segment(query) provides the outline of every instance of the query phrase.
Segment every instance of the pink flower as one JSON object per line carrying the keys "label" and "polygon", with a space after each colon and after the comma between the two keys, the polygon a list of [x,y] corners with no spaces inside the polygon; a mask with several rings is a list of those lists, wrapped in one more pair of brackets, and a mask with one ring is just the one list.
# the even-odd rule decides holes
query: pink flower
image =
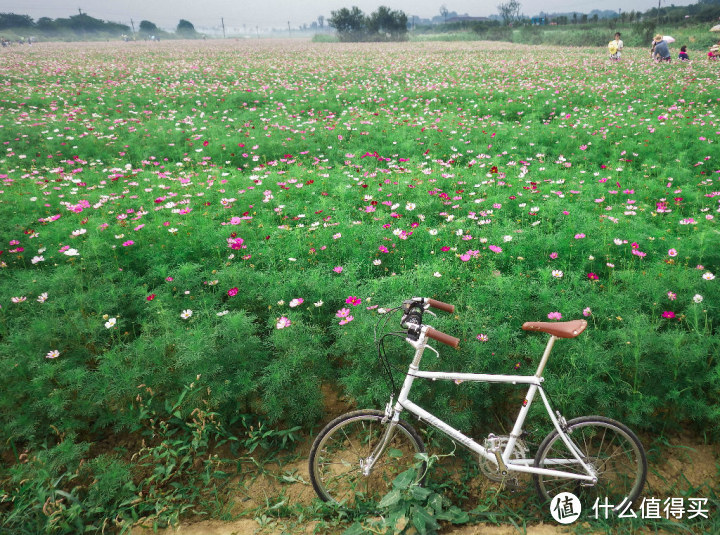
{"label": "pink flower", "polygon": [[343,267],[339,266],[337,266],[333,268],[333,270],[334,272],[339,274],[343,272]]}
{"label": "pink flower", "polygon": [[460,259],[461,261],[465,262],[469,261],[471,257],[469,254],[466,253],[462,255],[461,254]]}
{"label": "pink flower", "polygon": [[126,241],[122,244],[125,248],[126,247],[130,246],[134,244],[134,241],[130,240]]}
{"label": "pink flower", "polygon": [[670,319],[675,318],[675,313],[671,311],[665,311],[662,313],[662,317],[665,318]]}
{"label": "pink flower", "polygon": [[168,282],[172,282],[174,279],[174,278],[169,276],[168,278],[167,276],[165,280]]}
{"label": "pink flower", "polygon": [[336,312],[336,317],[341,318],[346,318],[350,313],[350,309],[346,308],[342,308]]}
{"label": "pink flower", "polygon": [[354,320],[354,318],[351,314],[340,321],[338,324],[342,326]]}
{"label": "pink flower", "polygon": [[227,295],[231,297],[233,297],[238,294],[239,289],[237,287],[233,287],[227,291]]}
{"label": "pink flower", "polygon": [[284,316],[277,321],[276,326],[277,329],[282,329],[288,327],[292,324],[290,319]]}
{"label": "pink flower", "polygon": [[389,252],[386,246],[382,245],[378,247],[378,250],[382,253],[387,253]]}
{"label": "pink flower", "polygon": [[562,319],[562,315],[561,313],[556,311],[557,312],[552,312],[547,315],[548,319],[557,320],[558,320]]}
{"label": "pink flower", "polygon": [[490,245],[488,248],[493,252],[497,253],[498,254],[502,252],[502,248],[498,246],[494,245]]}
{"label": "pink flower", "polygon": [[668,290],[667,295],[670,300],[676,300],[677,295],[673,292]]}
{"label": "pink flower", "polygon": [[668,250],[668,254],[670,257],[674,257],[677,256],[678,253],[676,249],[672,248]]}
{"label": "pink flower", "polygon": [[558,254],[557,252],[553,252],[549,255],[551,259],[555,259],[558,258]]}
{"label": "pink flower", "polygon": [[586,317],[590,316],[592,313],[591,308],[589,307],[585,307],[587,308],[583,309],[583,315]]}
{"label": "pink flower", "polygon": [[575,239],[582,239],[586,237],[587,236],[583,233],[579,233],[574,236]]}
{"label": "pink flower", "polygon": [[484,334],[480,333],[482,334],[478,334],[476,338],[477,338],[478,341],[483,342],[483,343],[488,341],[488,336]]}
{"label": "pink flower", "polygon": [[354,296],[349,296],[346,300],[346,304],[349,304],[353,306],[357,306],[361,304],[362,300],[358,297]]}
{"label": "pink flower", "polygon": [[300,305],[304,302],[304,299],[302,298],[294,298],[296,299],[292,299],[289,304],[289,307],[294,308]]}

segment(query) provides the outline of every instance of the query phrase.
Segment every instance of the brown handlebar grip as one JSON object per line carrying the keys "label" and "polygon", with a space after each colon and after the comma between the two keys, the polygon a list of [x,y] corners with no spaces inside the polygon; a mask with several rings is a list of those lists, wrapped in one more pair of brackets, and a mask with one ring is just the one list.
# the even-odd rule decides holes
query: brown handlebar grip
{"label": "brown handlebar grip", "polygon": [[445,303],[443,302],[432,299],[428,299],[428,302],[431,307],[439,309],[449,313],[454,313],[455,309],[455,305]]}
{"label": "brown handlebar grip", "polygon": [[460,339],[454,337],[437,330],[430,328],[428,328],[426,332],[427,337],[435,340],[450,346],[454,348],[458,347]]}

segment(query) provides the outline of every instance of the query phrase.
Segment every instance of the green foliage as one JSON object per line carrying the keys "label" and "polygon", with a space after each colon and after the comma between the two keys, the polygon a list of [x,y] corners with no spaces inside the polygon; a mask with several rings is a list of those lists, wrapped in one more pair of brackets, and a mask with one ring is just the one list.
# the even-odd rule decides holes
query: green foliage
{"label": "green foliage", "polygon": [[385,6],[381,6],[374,12],[367,16],[355,5],[351,9],[343,8],[331,12],[331,16],[328,20],[328,25],[336,29],[339,40],[345,42],[370,41],[402,41],[407,39],[407,16],[403,11],[393,10]]}
{"label": "green foliage", "polygon": [[[77,441],[74,435],[61,436],[57,444],[27,453],[1,478],[0,527],[19,534],[46,533],[94,533],[115,530],[125,531],[138,523],[156,528],[176,524],[182,513],[208,509],[218,498],[228,481],[227,462],[213,452],[227,441],[239,441],[236,437],[229,435],[217,421],[218,414],[206,411],[207,402],[195,394],[208,393],[201,383],[193,383],[186,387],[175,402],[159,402],[148,389],[138,394],[132,408],[136,424],[133,436],[142,437],[142,445],[127,459],[116,454],[104,453],[89,458],[90,444]],[[197,401],[197,405],[190,404],[191,399]]]}
{"label": "green foliage", "polygon": [[355,523],[346,530],[343,535],[360,535],[364,533],[377,533],[400,534],[404,533],[435,534],[439,532],[441,521],[457,524],[467,523],[470,519],[469,515],[450,503],[448,499],[434,489],[421,486],[416,482],[424,478],[418,475],[418,470],[423,470],[426,465],[429,469],[435,462],[438,456],[424,454],[416,454],[418,462],[412,467],[398,475],[392,484],[393,488],[379,503],[380,518],[370,518]]}

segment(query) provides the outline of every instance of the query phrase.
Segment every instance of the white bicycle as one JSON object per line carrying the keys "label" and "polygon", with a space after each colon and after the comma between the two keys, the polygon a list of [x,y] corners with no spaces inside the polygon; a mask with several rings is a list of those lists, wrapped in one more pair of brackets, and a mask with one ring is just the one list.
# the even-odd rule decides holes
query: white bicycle
{"label": "white bicycle", "polygon": [[[419,433],[400,415],[406,411],[440,431],[478,455],[482,472],[495,481],[503,481],[513,473],[532,473],[536,490],[541,500],[548,501],[561,492],[571,492],[579,497],[584,506],[592,506],[598,499],[613,506],[614,512],[621,512],[638,498],[646,481],[647,463],[644,448],[635,434],[622,423],[600,416],[585,416],[566,421],[559,411],[554,412],[543,389],[543,372],[555,341],[560,338],[575,338],[588,326],[585,320],[561,322],[526,322],[522,330],[543,332],[551,335],[534,376],[422,371],[420,365],[425,348],[440,356],[427,342],[432,339],[456,348],[460,340],[423,324],[423,316],[430,307],[452,313],[454,306],[431,299],[417,297],[404,301],[401,306],[385,312],[402,311],[402,331],[387,333],[376,339],[380,356],[384,357],[382,342],[386,336],[401,336],[416,350],[396,401],[391,398],[384,411],[360,410],[345,414],[328,423],[314,440],[309,457],[309,473],[315,491],[322,501],[347,508],[374,507],[391,488],[394,478],[418,462],[416,454],[426,452]],[[408,399],[411,388],[417,378],[440,380],[530,385],[512,430],[508,436],[489,435],[481,445]],[[527,456],[529,450],[522,437],[525,420],[534,398],[538,391],[554,428],[538,447],[534,459]],[[425,466],[417,472],[418,484],[423,485]]]}

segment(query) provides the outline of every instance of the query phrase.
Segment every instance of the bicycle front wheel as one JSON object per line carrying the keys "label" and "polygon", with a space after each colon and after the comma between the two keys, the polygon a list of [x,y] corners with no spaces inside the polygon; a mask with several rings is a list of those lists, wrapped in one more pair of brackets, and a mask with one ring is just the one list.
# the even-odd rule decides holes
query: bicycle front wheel
{"label": "bicycle front wheel", "polygon": [[[399,420],[384,450],[368,473],[363,470],[372,454],[384,436],[390,422],[382,423],[384,412],[372,410],[362,410],[345,414],[330,422],[315,439],[310,452],[309,463],[310,479],[317,494],[323,501],[349,508],[375,508],[384,495],[392,489],[392,482],[397,476],[417,463],[416,454],[426,452],[422,440],[415,429],[405,421]],[[417,471],[417,482],[421,485],[426,467],[424,461]]]}
{"label": "bicycle front wheel", "polygon": [[[567,421],[567,435],[578,451],[583,461],[594,469],[599,480],[594,484],[580,480],[535,474],[534,479],[536,488],[541,500],[550,501],[552,497],[562,492],[570,492],[577,495],[584,507],[592,507],[598,498],[601,504],[605,504],[605,497],[616,513],[622,511],[629,501],[631,505],[639,496],[645,483],[647,472],[647,462],[643,446],[635,434],[624,425],[611,419],[597,416],[586,416]],[[572,454],[558,433],[556,429],[544,439],[538,450],[534,463],[536,467],[586,475],[582,466]]]}

